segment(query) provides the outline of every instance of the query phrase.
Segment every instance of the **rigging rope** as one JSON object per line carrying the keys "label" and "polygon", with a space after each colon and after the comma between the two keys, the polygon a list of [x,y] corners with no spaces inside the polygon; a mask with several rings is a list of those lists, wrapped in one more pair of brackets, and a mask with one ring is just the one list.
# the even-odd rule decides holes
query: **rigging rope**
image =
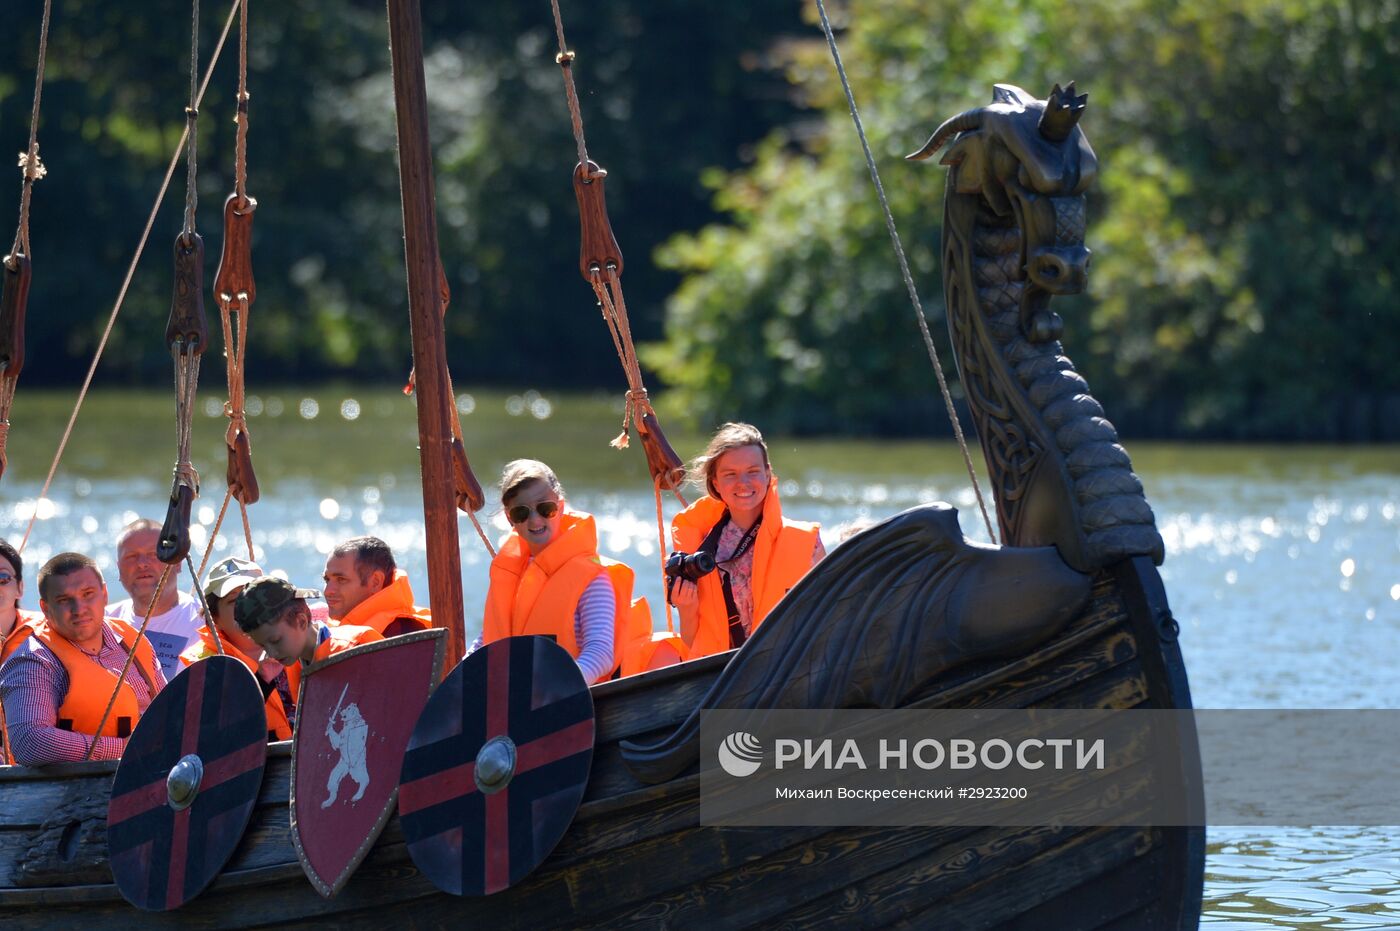
{"label": "rigging rope", "polygon": [[827,42],[847,100],[849,108],[883,212],[885,221],[928,354],[933,365],[938,383],[991,541],[995,543],[997,539],[955,407],[931,336],[926,318],[879,174],[868,141],[825,7],[824,0],[815,0]]}
{"label": "rigging rope", "polygon": [[[187,140],[183,134],[175,148],[138,244],[79,392],[78,397],[44,481],[18,550],[22,554],[33,529],[39,513],[38,503],[44,500],[51,485],[80,411],[127,294],[162,203]],[[201,101],[222,51],[238,10],[243,0],[233,0],[228,17],[212,57],[203,76],[196,105]]]}
{"label": "rigging rope", "polygon": [[49,29],[51,14],[51,0],[45,0],[42,17],[36,71],[35,87],[31,113],[29,140],[26,151],[20,154],[18,163],[23,175],[18,225],[14,244],[6,261],[13,269],[12,257],[18,254],[32,257],[29,235],[29,212],[33,182],[43,178],[48,172],[40,160],[37,134],[45,70]]}
{"label": "rigging rope", "polygon": [[[226,481],[232,494],[238,499],[246,530],[247,524],[247,506],[256,502],[260,496],[251,453],[251,444],[245,409],[245,361],[249,312],[256,296],[251,253],[252,227],[258,201],[247,194],[247,170],[246,143],[248,124],[247,57],[248,29],[247,1],[240,0],[239,69],[236,115],[235,191],[225,201],[223,213],[223,248],[213,290],[220,313],[224,343],[228,397],[222,409],[229,422],[225,436],[227,455]],[[232,322],[236,313],[237,325]]]}
{"label": "rigging rope", "polygon": [[561,14],[558,0],[551,0],[552,9],[559,48],[556,63],[560,64],[564,78],[566,98],[578,155],[578,164],[588,169],[591,163],[588,157],[580,107],[570,67],[575,57],[575,53],[568,51],[564,33]]}
{"label": "rigging rope", "polygon": [[183,233],[187,240],[195,234],[197,198],[197,171],[199,83],[198,59],[199,17],[199,1],[192,2],[190,85],[189,105],[186,109],[187,133],[187,181]]}
{"label": "rigging rope", "polygon": [[[126,658],[118,674],[112,694],[84,755],[83,761],[90,760],[107,721],[112,711],[136,652],[135,645],[145,633],[149,624],[155,605],[159,602],[160,596],[173,568],[171,564],[165,564],[146,610],[132,647],[128,649],[123,645]],[[154,688],[150,697],[154,698]]]}
{"label": "rigging rope", "polygon": [[[203,570],[202,566],[200,573],[196,573],[191,558],[186,554],[185,563],[190,572],[193,585],[194,597],[199,607],[199,611],[204,620],[205,625],[214,639],[218,655],[226,655],[222,636],[219,631],[216,621],[209,615],[207,602],[202,596],[199,583],[199,576]],[[211,538],[210,545],[206,552],[205,561],[213,548],[213,539]]]}
{"label": "rigging rope", "polygon": [[[667,551],[661,489],[671,490],[683,508],[688,505],[679,488],[685,474],[681,462],[663,435],[642,376],[632,336],[621,280],[622,257],[607,216],[602,182],[608,173],[588,158],[581,110],[571,68],[577,55],[568,49],[558,0],[550,0],[559,50],[555,59],[563,74],[565,93],[578,159],[572,179],[580,211],[582,247],[581,269],[594,293],[628,383],[620,433],[609,444],[618,450],[629,447],[629,428],[634,422],[642,442],[654,487],[660,567],[664,581]],[[675,627],[668,599],[666,607],[667,629],[674,635]]]}
{"label": "rigging rope", "polygon": [[14,242],[0,272],[0,325],[4,330],[0,337],[4,341],[5,357],[0,363],[0,475],[7,465],[6,449],[10,424],[9,418],[22,366],[24,314],[31,271],[32,250],[29,235],[29,218],[33,183],[46,176],[47,172],[40,159],[37,135],[51,16],[51,0],[45,0],[37,56],[35,84],[27,148],[19,157],[22,179],[18,224]]}
{"label": "rigging rope", "polygon": [[183,230],[176,238],[174,252],[174,293],[165,338],[173,360],[177,426],[177,456],[169,504],[156,549],[157,558],[168,564],[177,564],[187,556],[190,548],[189,531],[192,502],[199,497],[199,476],[191,461],[192,429],[201,358],[208,341],[207,325],[203,304],[203,243],[195,228],[197,197],[199,0],[192,1],[190,97],[187,109],[187,184]]}
{"label": "rigging rope", "polygon": [[247,207],[246,183],[247,177],[246,148],[248,125],[248,105],[250,98],[247,88],[247,68],[248,22],[247,0],[242,0],[238,4],[240,9],[239,62],[239,84],[237,92],[235,158],[235,191],[238,197],[238,204],[240,209]]}

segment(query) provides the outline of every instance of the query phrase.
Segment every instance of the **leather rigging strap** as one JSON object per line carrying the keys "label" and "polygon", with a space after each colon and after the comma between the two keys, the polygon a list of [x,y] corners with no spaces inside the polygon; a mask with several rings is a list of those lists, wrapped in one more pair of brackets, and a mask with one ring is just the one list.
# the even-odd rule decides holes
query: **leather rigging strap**
{"label": "leather rigging strap", "polygon": [[635,351],[620,280],[624,262],[607,215],[604,187],[607,172],[588,157],[580,107],[571,71],[576,55],[567,48],[558,0],[551,1],[559,49],[555,62],[561,66],[578,158],[572,177],[580,214],[581,232],[580,273],[594,291],[628,381],[622,431],[610,444],[621,450],[629,445],[628,427],[634,421],[641,438],[653,481],[685,502],[678,490],[685,477],[683,464],[664,436],[648,396]]}
{"label": "leather rigging strap", "polygon": [[[43,500],[47,495],[103,353],[111,335],[165,195],[186,142],[187,126],[173,152],[134,253],[80,389],[74,406],[36,500]],[[199,87],[199,96],[196,101],[201,100],[220,56],[236,16],[240,0],[233,0],[226,21]],[[18,549],[22,555],[40,512],[37,506],[31,515]]]}
{"label": "leather rigging strap", "polygon": [[[684,465],[665,437],[649,399],[634,346],[620,277],[625,263],[607,215],[604,184],[607,172],[588,157],[582,115],[571,69],[577,54],[568,49],[558,0],[550,0],[559,50],[555,60],[561,69],[578,160],[571,177],[579,209],[581,232],[580,273],[593,290],[628,382],[621,433],[609,444],[621,450],[629,446],[629,424],[636,424],[655,490],[658,536],[658,564],[664,580],[667,548],[663,526],[664,522],[660,491],[670,490],[684,508],[688,504],[679,489],[685,479]],[[675,632],[669,600],[666,609],[668,631]]]}
{"label": "leather rigging strap", "polygon": [[[4,472],[7,463],[6,448],[10,424],[9,415],[23,364],[24,344],[24,320],[31,274],[31,248],[29,238],[29,215],[33,183],[46,175],[47,171],[40,159],[37,135],[51,16],[51,0],[45,0],[40,30],[33,101],[27,149],[19,155],[18,164],[23,175],[18,222],[14,243],[0,265],[0,477]],[[3,730],[3,712],[0,712],[0,730]]]}
{"label": "leather rigging strap", "polygon": [[[479,482],[474,474],[465,449],[464,436],[450,373],[445,371],[447,382],[446,390],[448,397],[454,399],[450,409],[453,435],[451,450],[453,467],[455,500],[457,508],[467,515],[475,528],[482,543],[492,558],[497,554],[475,513],[485,506],[485,497]],[[439,291],[441,314],[445,317],[451,298],[451,294],[443,263],[439,257],[438,267]],[[411,396],[415,390],[416,380],[416,368],[412,368],[403,390],[405,394]]]}
{"label": "leather rigging strap", "polygon": [[[256,288],[252,265],[251,246],[253,219],[258,202],[247,194],[247,168],[246,145],[250,96],[247,89],[248,0],[238,0],[240,19],[239,46],[239,76],[236,117],[235,190],[225,201],[223,212],[223,248],[213,291],[220,313],[225,349],[228,398],[223,407],[229,422],[225,437],[227,457],[226,480],[228,492],[220,512],[220,523],[230,496],[237,499],[244,526],[249,558],[253,560],[253,547],[246,508],[260,499],[260,494],[251,454],[251,442],[245,411],[245,359],[249,311],[256,297]],[[210,538],[211,549],[218,528]]]}
{"label": "leather rigging strap", "polygon": [[190,459],[192,429],[200,360],[209,340],[203,302],[203,243],[195,228],[197,200],[198,46],[199,0],[192,2],[190,97],[186,109],[187,131],[187,185],[183,228],[174,245],[174,290],[170,315],[165,336],[174,364],[177,430],[177,457],[169,505],[155,552],[162,562],[174,566],[186,558],[190,548],[189,529],[192,503],[198,497],[199,477]]}

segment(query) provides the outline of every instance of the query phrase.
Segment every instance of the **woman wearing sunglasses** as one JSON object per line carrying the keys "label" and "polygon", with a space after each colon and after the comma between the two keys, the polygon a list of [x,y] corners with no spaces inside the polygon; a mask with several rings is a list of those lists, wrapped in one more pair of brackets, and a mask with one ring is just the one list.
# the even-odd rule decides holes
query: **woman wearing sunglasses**
{"label": "woman wearing sunglasses", "polygon": [[727,423],[720,427],[703,453],[691,464],[690,479],[708,492],[672,520],[672,540],[676,551],[687,554],[707,552],[716,570],[668,579],[668,597],[680,614],[682,634],[692,659],[741,646],[777,603],[825,553],[817,524],[791,520],[783,516],[775,477],[770,466],[766,444],[757,428],[745,423]]}
{"label": "woman wearing sunglasses", "polygon": [[554,472],[542,462],[522,459],[506,464],[500,484],[502,505],[512,528],[492,561],[482,637],[484,644],[515,635],[548,635],[575,658],[589,685],[607,678],[619,667],[633,627],[642,627],[650,634],[651,620],[645,601],[632,602],[633,571],[628,566],[599,556],[595,518],[567,508],[562,487]]}
{"label": "woman wearing sunglasses", "polygon": [[19,605],[23,592],[22,572],[23,564],[19,552],[8,542],[0,538],[0,662],[7,658],[30,636],[36,623],[43,619],[40,613],[20,610]]}

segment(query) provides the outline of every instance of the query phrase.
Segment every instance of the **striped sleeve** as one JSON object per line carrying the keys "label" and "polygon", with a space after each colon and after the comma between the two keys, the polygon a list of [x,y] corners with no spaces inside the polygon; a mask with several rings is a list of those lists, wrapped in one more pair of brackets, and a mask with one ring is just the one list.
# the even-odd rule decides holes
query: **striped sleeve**
{"label": "striped sleeve", "polygon": [[[37,766],[60,762],[81,761],[86,753],[89,737],[57,728],[57,711],[67,691],[68,677],[57,657],[31,640],[6,661],[0,673],[0,701],[3,701],[7,728],[15,761],[22,765]],[[98,738],[92,759],[118,759],[127,741],[115,737]]]}
{"label": "striped sleeve", "polygon": [[614,652],[614,630],[616,607],[616,596],[609,576],[605,572],[599,574],[582,592],[575,614],[575,635],[580,650],[577,661],[586,681],[591,685],[609,676],[615,667]]}

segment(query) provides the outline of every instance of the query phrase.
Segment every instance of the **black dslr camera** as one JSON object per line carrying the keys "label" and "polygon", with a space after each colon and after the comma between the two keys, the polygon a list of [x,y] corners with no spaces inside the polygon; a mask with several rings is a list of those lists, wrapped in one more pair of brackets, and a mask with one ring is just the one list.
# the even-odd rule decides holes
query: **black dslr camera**
{"label": "black dslr camera", "polygon": [[716,570],[716,563],[713,555],[704,550],[693,553],[673,552],[668,556],[664,570],[667,581],[667,595],[668,599],[675,579],[680,579],[695,582]]}

